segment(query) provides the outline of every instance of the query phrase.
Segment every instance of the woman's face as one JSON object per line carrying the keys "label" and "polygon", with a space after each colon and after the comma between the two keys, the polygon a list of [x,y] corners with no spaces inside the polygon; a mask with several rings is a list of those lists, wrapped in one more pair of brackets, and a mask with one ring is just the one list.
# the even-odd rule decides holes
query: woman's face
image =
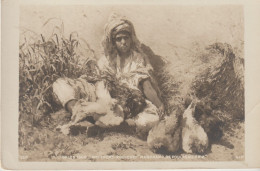
{"label": "woman's face", "polygon": [[128,53],[130,51],[132,42],[131,38],[129,34],[125,32],[122,32],[118,33],[115,37],[115,44],[117,49],[119,53],[124,54]]}

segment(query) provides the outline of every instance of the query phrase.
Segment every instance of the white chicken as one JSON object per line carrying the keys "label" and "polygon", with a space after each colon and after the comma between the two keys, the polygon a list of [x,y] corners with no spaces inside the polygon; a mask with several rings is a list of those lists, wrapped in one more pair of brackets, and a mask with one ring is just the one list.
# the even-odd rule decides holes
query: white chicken
{"label": "white chicken", "polygon": [[105,110],[105,115],[96,115],[96,118],[93,119],[97,121],[96,124],[97,126],[104,127],[116,126],[120,125],[123,122],[124,118],[123,108],[117,103],[117,100],[112,98],[109,92],[105,86],[104,80],[100,82],[96,83],[96,94],[98,98],[97,103],[101,105],[101,110]]}
{"label": "white chicken", "polygon": [[195,119],[194,117],[194,113],[196,105],[192,102],[191,103],[188,107],[184,112],[183,114],[182,127],[182,149],[187,153],[194,153],[201,154],[205,153],[209,146],[208,137],[206,133],[202,127],[201,127]]}
{"label": "white chicken", "polygon": [[71,121],[67,124],[58,127],[61,131],[62,133],[66,134],[66,135],[70,133],[70,127],[77,124],[78,123],[86,118],[86,117],[91,116],[96,121],[95,125],[97,125],[101,127],[108,127],[120,125],[123,121],[124,119],[124,115],[123,110],[121,106],[117,104],[117,100],[113,99],[105,88],[104,82],[98,82],[96,85],[96,94],[98,98],[99,99],[95,102],[89,102],[85,100],[78,100],[72,110],[72,112]]}

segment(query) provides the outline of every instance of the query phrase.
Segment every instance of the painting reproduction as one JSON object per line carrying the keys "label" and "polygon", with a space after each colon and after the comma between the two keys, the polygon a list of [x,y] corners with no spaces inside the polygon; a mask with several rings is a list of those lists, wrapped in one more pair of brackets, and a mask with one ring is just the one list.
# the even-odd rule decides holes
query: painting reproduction
{"label": "painting reproduction", "polygon": [[242,5],[152,5],[146,4],[60,5],[24,5],[19,6],[19,93],[18,156],[20,162],[140,162],[157,162],[166,161],[170,162],[187,161],[245,161],[245,126],[244,65],[244,9]]}

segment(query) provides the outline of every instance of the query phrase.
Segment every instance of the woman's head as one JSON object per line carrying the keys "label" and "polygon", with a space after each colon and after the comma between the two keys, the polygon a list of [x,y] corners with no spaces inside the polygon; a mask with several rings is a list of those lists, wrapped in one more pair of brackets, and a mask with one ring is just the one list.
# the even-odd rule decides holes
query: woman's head
{"label": "woman's head", "polygon": [[113,14],[109,19],[109,20],[105,28],[105,33],[104,38],[102,44],[104,48],[105,55],[111,57],[117,56],[117,52],[122,52],[124,53],[129,51],[132,49],[139,51],[140,44],[137,38],[136,37],[134,27],[132,23],[124,17]]}

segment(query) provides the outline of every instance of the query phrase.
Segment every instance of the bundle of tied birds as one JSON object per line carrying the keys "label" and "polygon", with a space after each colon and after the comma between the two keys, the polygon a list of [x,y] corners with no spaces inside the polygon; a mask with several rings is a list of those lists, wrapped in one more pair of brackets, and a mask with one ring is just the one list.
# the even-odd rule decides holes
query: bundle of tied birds
{"label": "bundle of tied birds", "polygon": [[139,90],[131,88],[128,85],[124,84],[120,84],[119,80],[115,77],[108,75],[106,75],[104,80],[109,92],[110,92],[111,97],[117,100],[119,104],[123,109],[124,115],[124,119],[127,119],[135,117],[138,114],[143,111],[147,104],[146,103],[145,98],[142,92]]}
{"label": "bundle of tied birds", "polygon": [[124,119],[132,118],[136,116],[138,113],[142,112],[146,105],[147,105],[143,94],[140,90],[134,89],[125,84],[121,84],[118,78],[117,78],[112,74],[108,72],[100,72],[97,66],[97,64],[95,60],[91,60],[87,62],[86,71],[87,75],[84,78],[89,82],[94,84],[99,81],[104,81],[105,85],[105,86],[108,90],[111,96],[111,98],[116,99],[118,104],[123,108],[124,115]]}

